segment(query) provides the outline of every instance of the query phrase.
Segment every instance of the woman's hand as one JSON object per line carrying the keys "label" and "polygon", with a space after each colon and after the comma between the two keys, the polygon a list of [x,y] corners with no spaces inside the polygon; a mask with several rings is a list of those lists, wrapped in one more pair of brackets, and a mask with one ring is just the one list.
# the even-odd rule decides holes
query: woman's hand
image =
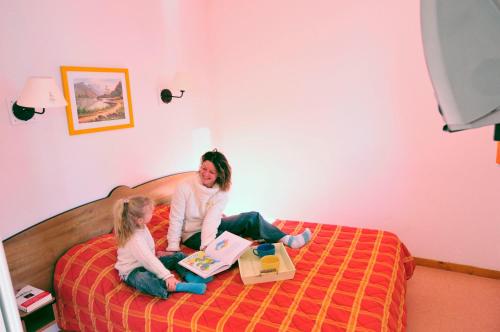
{"label": "woman's hand", "polygon": [[170,256],[171,256],[179,252],[180,251],[157,251],[156,254],[157,257]]}
{"label": "woman's hand", "polygon": [[174,292],[176,290],[176,286],[179,282],[174,276],[170,276],[172,277],[167,278],[165,282],[166,282],[167,290],[171,292]]}

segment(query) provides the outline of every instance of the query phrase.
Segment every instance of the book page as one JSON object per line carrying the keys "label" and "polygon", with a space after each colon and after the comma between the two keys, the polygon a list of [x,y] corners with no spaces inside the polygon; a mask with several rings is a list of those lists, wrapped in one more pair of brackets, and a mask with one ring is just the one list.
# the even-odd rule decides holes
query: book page
{"label": "book page", "polygon": [[205,251],[207,256],[211,257],[222,262],[226,265],[234,263],[245,249],[251,244],[251,242],[229,232],[225,231],[218,237],[207,247]]}
{"label": "book page", "polygon": [[212,257],[208,255],[203,251],[199,251],[194,253],[183,260],[182,263],[186,264],[186,267],[191,269],[194,273],[198,271],[203,275],[210,275],[226,264],[220,260]]}

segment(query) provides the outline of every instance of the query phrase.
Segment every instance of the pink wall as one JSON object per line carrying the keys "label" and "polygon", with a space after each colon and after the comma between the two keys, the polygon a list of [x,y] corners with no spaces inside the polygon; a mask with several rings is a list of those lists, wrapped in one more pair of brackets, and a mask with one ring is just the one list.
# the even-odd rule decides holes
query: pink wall
{"label": "pink wall", "polygon": [[[122,184],[133,186],[157,177],[197,167],[198,155],[193,153],[192,131],[208,125],[206,94],[205,58],[197,56],[206,48],[204,5],[189,1],[180,6],[178,1],[149,0],[147,5],[136,1],[77,1],[51,0],[42,2],[21,0],[0,2],[0,117],[1,192],[2,220],[0,224],[0,238],[5,238],[42,220],[79,205],[105,196],[116,186]],[[45,75],[54,76],[61,87],[60,69],[61,65],[129,68],[132,102],[135,121],[135,128],[73,136],[69,137],[65,109],[50,109],[36,120],[20,125],[11,125],[5,100],[19,93],[28,76]],[[183,99],[167,105],[159,103],[158,89],[166,87],[177,71],[187,72],[193,77],[192,86]]]}
{"label": "pink wall", "polygon": [[212,62],[214,127],[216,140],[232,161],[235,174],[230,212],[258,209],[268,216],[384,229],[396,232],[416,256],[500,270],[500,224],[498,214],[500,171],[495,162],[495,146],[490,128],[452,134],[444,133],[425,66],[420,38],[419,1],[388,0],[384,1],[265,1],[239,2],[221,0],[211,2],[210,19]]}
{"label": "pink wall", "polygon": [[[355,2],[337,1],[239,1],[153,0],[146,4],[130,0],[105,2],[93,0],[82,2],[51,0],[40,2],[24,0],[0,2],[0,105],[19,92],[28,75],[53,75],[60,85],[59,65],[129,68],[136,128],[69,137],[64,109],[51,109],[36,122],[12,126],[5,105],[0,119],[1,191],[2,217],[0,237],[4,238],[58,213],[104,196],[117,184],[134,185],[170,173],[197,168],[199,128],[208,127],[216,143],[229,157],[236,173],[229,212],[258,209],[268,216],[385,229],[396,232],[417,256],[500,270],[500,225],[496,211],[500,173],[495,163],[495,149],[490,128],[452,134],[443,133],[422,55],[417,0],[403,1],[392,0]],[[160,106],[157,96],[158,89],[167,85],[177,71],[190,73],[191,86],[183,100]]]}

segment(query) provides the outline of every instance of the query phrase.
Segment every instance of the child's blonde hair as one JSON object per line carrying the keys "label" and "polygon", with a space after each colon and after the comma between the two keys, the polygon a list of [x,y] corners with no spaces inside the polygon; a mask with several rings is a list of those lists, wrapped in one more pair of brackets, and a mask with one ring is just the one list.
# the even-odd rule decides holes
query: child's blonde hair
{"label": "child's blonde hair", "polygon": [[143,196],[137,196],[126,199],[121,199],[116,203],[114,211],[114,221],[115,235],[119,247],[123,247],[136,229],[140,226],[135,222],[140,218],[144,218],[146,207],[153,206],[153,202],[150,198]]}

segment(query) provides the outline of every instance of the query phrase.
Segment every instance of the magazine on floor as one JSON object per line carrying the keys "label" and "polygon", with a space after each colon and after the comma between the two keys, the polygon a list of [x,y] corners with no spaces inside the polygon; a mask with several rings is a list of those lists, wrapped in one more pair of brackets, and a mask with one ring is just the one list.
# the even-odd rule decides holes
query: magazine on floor
{"label": "magazine on floor", "polygon": [[225,231],[207,246],[207,248],[203,251],[198,251],[190,255],[178,263],[203,278],[207,278],[230,268],[252,243],[252,242],[229,232]]}

